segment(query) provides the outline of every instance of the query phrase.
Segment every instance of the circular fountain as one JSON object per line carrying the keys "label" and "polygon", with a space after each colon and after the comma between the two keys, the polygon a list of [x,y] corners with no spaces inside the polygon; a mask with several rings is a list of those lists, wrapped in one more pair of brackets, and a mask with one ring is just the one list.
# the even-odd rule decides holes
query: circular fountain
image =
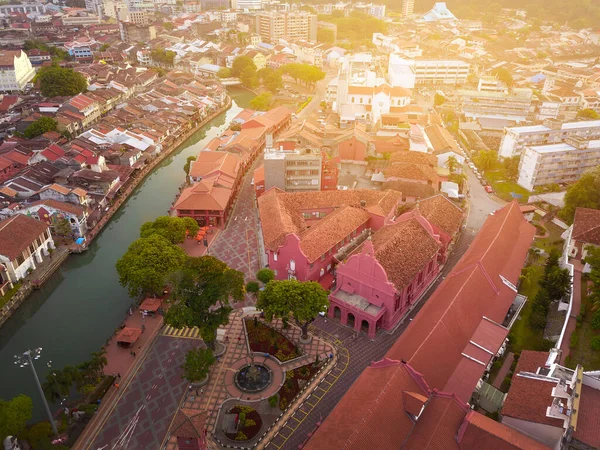
{"label": "circular fountain", "polygon": [[272,371],[268,367],[258,364],[253,363],[241,367],[234,377],[235,385],[242,391],[250,393],[254,393],[259,392],[268,387],[272,379]]}

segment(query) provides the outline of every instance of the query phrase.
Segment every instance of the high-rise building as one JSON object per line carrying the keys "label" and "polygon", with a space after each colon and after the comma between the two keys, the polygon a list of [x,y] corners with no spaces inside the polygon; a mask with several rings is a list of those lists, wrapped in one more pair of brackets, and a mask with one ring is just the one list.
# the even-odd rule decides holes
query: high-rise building
{"label": "high-rise building", "polygon": [[409,17],[413,15],[414,11],[414,0],[403,0],[402,3],[402,15],[405,17]]}
{"label": "high-rise building", "polygon": [[277,43],[279,39],[293,40],[298,39],[303,39],[312,41],[316,41],[317,35],[317,15],[304,12],[269,12],[256,15],[256,31],[262,38],[263,42]]}
{"label": "high-rise building", "polygon": [[230,0],[201,0],[201,11],[216,10],[225,10],[230,8]]}
{"label": "high-rise building", "polygon": [[239,0],[235,1],[236,4],[235,9],[242,10],[258,10],[262,9],[261,2],[261,0]]}

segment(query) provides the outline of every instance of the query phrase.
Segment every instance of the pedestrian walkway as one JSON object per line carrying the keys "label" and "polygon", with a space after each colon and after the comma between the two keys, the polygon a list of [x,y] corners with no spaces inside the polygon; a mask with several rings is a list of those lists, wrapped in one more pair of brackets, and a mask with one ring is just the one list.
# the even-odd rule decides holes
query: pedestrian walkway
{"label": "pedestrian walkway", "polygon": [[190,328],[186,327],[179,329],[172,327],[174,326],[167,325],[164,329],[162,333],[163,335],[181,338],[197,339],[201,339],[200,334],[199,328],[197,327]]}
{"label": "pedestrian walkway", "polygon": [[582,287],[581,280],[581,271],[583,267],[579,261],[574,261],[573,292],[573,296],[570,316],[566,316],[567,324],[566,329],[562,340],[560,349],[561,349],[560,363],[565,365],[565,361],[570,352],[570,341],[571,335],[576,329],[577,324],[576,317],[580,314],[581,306]]}
{"label": "pedestrian walkway", "polygon": [[505,378],[508,374],[510,370],[512,364],[514,360],[514,353],[509,352],[506,357],[502,366],[496,376],[492,384],[495,388],[500,389],[500,387]]}

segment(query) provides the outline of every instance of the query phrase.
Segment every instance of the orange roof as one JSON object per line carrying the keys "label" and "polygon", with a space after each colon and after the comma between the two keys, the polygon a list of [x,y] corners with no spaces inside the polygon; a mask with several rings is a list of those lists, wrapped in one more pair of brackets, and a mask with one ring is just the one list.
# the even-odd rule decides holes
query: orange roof
{"label": "orange roof", "polygon": [[79,217],[83,215],[84,211],[82,207],[75,205],[71,203],[62,202],[57,200],[51,199],[43,199],[45,200],[40,200],[30,203],[27,207],[35,206],[39,205],[43,205],[62,211],[75,215]]}
{"label": "orange roof", "polygon": [[198,177],[204,177],[216,173],[222,173],[234,179],[238,178],[241,165],[241,159],[237,156],[228,152],[216,151],[201,151],[198,155],[196,160],[192,162],[190,169],[190,176],[195,178]]}
{"label": "orange roof", "polygon": [[591,244],[600,245],[600,210],[585,208],[576,208],[573,224],[572,238],[576,240]]}
{"label": "orange roof", "polygon": [[124,327],[118,334],[116,340],[118,344],[120,342],[130,344],[135,343],[139,338],[141,336],[142,330],[137,328],[128,327]]}
{"label": "orange roof", "polygon": [[215,186],[211,180],[203,180],[183,190],[173,207],[174,210],[205,210],[224,211],[229,203],[232,195],[232,190],[228,188]]}
{"label": "orange roof", "polygon": [[264,165],[261,164],[254,172],[254,179],[255,185],[260,183],[264,183],[265,179],[265,174]]}

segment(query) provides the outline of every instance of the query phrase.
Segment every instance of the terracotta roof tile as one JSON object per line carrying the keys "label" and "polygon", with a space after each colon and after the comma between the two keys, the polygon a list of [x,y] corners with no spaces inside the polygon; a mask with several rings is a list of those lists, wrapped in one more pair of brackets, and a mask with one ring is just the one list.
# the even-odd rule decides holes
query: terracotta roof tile
{"label": "terracotta roof tile", "polygon": [[506,450],[548,450],[548,447],[526,436],[515,429],[498,422],[474,411],[470,411],[467,415],[458,433],[457,439],[460,450],[481,449]]}
{"label": "terracotta roof tile", "polygon": [[463,220],[463,211],[449,199],[441,194],[418,201],[416,206],[423,217],[424,217],[431,223],[437,226],[453,237],[459,230]]}
{"label": "terracotta roof tile", "polygon": [[404,163],[397,163],[399,162],[393,164],[384,170],[384,174],[387,180],[392,179],[399,179],[420,180],[430,182],[436,189],[439,182],[438,173],[429,166],[424,164]]}
{"label": "terracotta roof tile", "polygon": [[510,388],[501,411],[502,416],[509,417],[540,424],[561,428],[563,427],[563,420],[554,418],[546,417],[547,408],[553,404],[552,390],[557,386],[557,381],[552,379],[548,380],[529,378],[521,375],[515,371],[515,376],[513,376]]}
{"label": "terracotta roof tile", "polygon": [[391,158],[392,165],[395,162],[413,163],[418,164],[424,164],[433,167],[437,166],[438,161],[436,157],[432,155],[425,153],[413,151],[401,151],[393,154]]}
{"label": "terracotta roof tile", "polygon": [[75,215],[79,217],[83,216],[84,210],[82,207],[69,203],[59,201],[52,199],[46,199],[42,200],[39,200],[29,204],[28,207],[31,206],[43,205]]}
{"label": "terracotta roof tile", "polygon": [[422,183],[398,180],[390,180],[392,181],[387,181],[382,185],[382,189],[390,189],[395,190],[402,193],[402,197],[413,197],[419,199],[423,199],[431,196],[435,194],[435,190],[432,187]]}
{"label": "terracotta roof tile", "polygon": [[4,255],[12,260],[17,258],[33,241],[50,227],[46,224],[37,220],[21,214],[18,214],[0,222],[0,255]]}
{"label": "terracotta roof tile", "polygon": [[595,245],[600,245],[600,210],[585,208],[576,208],[573,225],[572,239]]}
{"label": "terracotta roof tile", "polygon": [[600,391],[584,384],[582,387],[581,398],[579,405],[579,412],[575,431],[573,435],[574,438],[594,448],[600,448],[600,428],[598,425],[598,419],[600,416]]}

